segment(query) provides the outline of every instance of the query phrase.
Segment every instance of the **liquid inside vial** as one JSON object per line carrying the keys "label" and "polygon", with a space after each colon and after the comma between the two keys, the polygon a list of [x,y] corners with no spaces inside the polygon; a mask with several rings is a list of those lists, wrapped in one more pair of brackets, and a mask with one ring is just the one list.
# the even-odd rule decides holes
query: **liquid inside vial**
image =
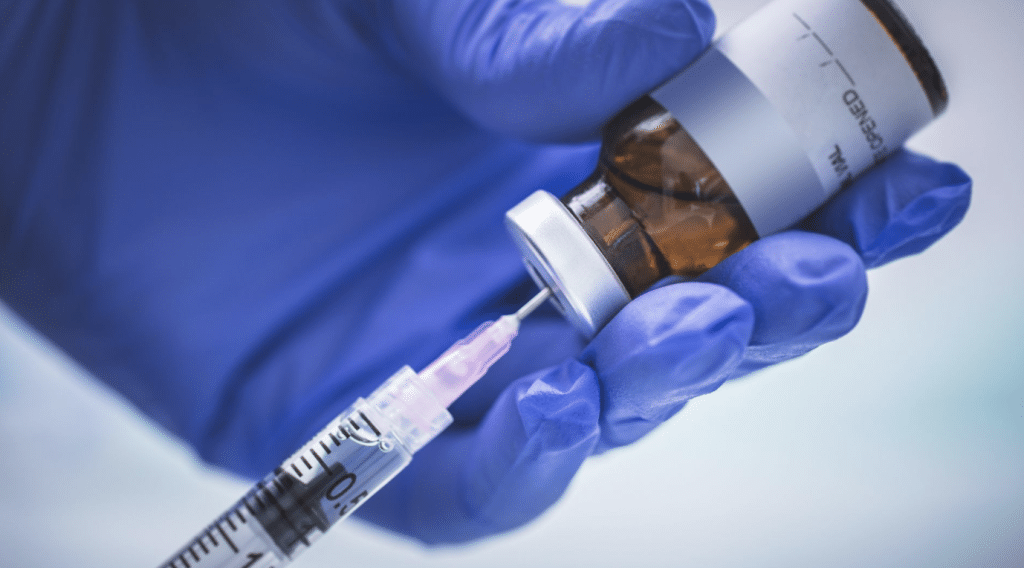
{"label": "liquid inside vial", "polygon": [[674,274],[686,277],[697,276],[758,238],[757,232],[728,185],[706,155],[668,111],[651,98],[645,96],[621,112],[606,128],[599,166],[593,175],[562,199],[575,215],[612,266],[631,296],[637,296],[663,277]]}

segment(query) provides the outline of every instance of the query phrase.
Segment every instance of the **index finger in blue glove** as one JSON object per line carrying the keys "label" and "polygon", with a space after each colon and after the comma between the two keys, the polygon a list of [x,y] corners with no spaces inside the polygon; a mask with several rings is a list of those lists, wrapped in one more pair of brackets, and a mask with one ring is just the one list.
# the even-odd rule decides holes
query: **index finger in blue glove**
{"label": "index finger in blue glove", "polygon": [[382,28],[392,30],[397,58],[479,123],[494,130],[536,140],[565,141],[596,137],[601,125],[617,111],[688,64],[709,43],[715,27],[714,14],[704,0],[594,0],[584,7],[568,6],[553,0],[464,0],[441,2],[433,0],[403,0],[390,3]]}
{"label": "index finger in blue glove", "polygon": [[409,467],[360,510],[361,517],[430,543],[466,541],[513,528],[535,518],[561,495],[584,460],[595,451],[628,443],[642,436],[682,407],[690,398],[716,389],[738,364],[751,334],[753,315],[747,303],[719,285],[695,283],[672,286],[650,292],[628,305],[597,337],[581,358],[519,379],[505,389],[476,430],[445,434],[424,448]]}
{"label": "index finger in blue glove", "polygon": [[852,246],[862,257],[868,268],[878,267],[894,260],[923,251],[956,226],[964,217],[970,202],[972,182],[968,175],[957,166],[938,162],[928,157],[903,150],[869,171],[804,222],[803,228],[836,237]]}

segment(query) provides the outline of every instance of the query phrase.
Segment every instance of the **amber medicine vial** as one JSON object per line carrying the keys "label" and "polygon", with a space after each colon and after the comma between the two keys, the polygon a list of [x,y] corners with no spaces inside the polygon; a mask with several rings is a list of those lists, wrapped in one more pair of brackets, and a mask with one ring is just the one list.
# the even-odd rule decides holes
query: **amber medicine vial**
{"label": "amber medicine vial", "polygon": [[868,168],[884,159],[946,108],[948,97],[942,78],[924,46],[899,9],[890,0],[775,0],[722,36],[685,70],[619,113],[606,125],[597,171],[561,199],[538,190],[508,212],[506,222],[535,281],[553,291],[555,302],[574,326],[590,337],[629,301],[666,276],[695,277],[758,238],[791,227]]}

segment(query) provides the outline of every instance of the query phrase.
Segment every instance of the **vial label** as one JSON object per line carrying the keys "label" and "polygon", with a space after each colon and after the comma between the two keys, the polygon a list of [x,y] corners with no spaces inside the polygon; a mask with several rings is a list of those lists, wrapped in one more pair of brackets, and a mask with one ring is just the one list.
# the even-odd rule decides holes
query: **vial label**
{"label": "vial label", "polygon": [[745,73],[793,128],[800,139],[823,186],[829,195],[850,182],[854,176],[882,160],[902,145],[904,141],[933,118],[930,102],[905,56],[876,17],[858,0],[776,0],[739,25],[720,41],[717,48]]}
{"label": "vial label", "polygon": [[764,236],[785,229],[807,215],[853,178],[900,147],[906,139],[934,118],[927,96],[905,57],[878,19],[858,0],[775,0],[727,33],[691,66],[652,93],[652,97],[672,113],[716,166],[745,209],[759,235]]}

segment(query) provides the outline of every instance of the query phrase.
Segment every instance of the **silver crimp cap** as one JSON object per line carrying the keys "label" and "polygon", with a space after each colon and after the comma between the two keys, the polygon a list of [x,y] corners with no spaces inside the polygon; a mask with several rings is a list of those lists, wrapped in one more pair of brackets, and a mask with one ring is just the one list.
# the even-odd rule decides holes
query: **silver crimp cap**
{"label": "silver crimp cap", "polygon": [[536,191],[506,213],[506,223],[530,273],[539,286],[550,288],[554,295],[553,300],[569,322],[587,337],[593,337],[630,299],[629,294],[601,252],[572,214],[557,198],[545,191]]}

